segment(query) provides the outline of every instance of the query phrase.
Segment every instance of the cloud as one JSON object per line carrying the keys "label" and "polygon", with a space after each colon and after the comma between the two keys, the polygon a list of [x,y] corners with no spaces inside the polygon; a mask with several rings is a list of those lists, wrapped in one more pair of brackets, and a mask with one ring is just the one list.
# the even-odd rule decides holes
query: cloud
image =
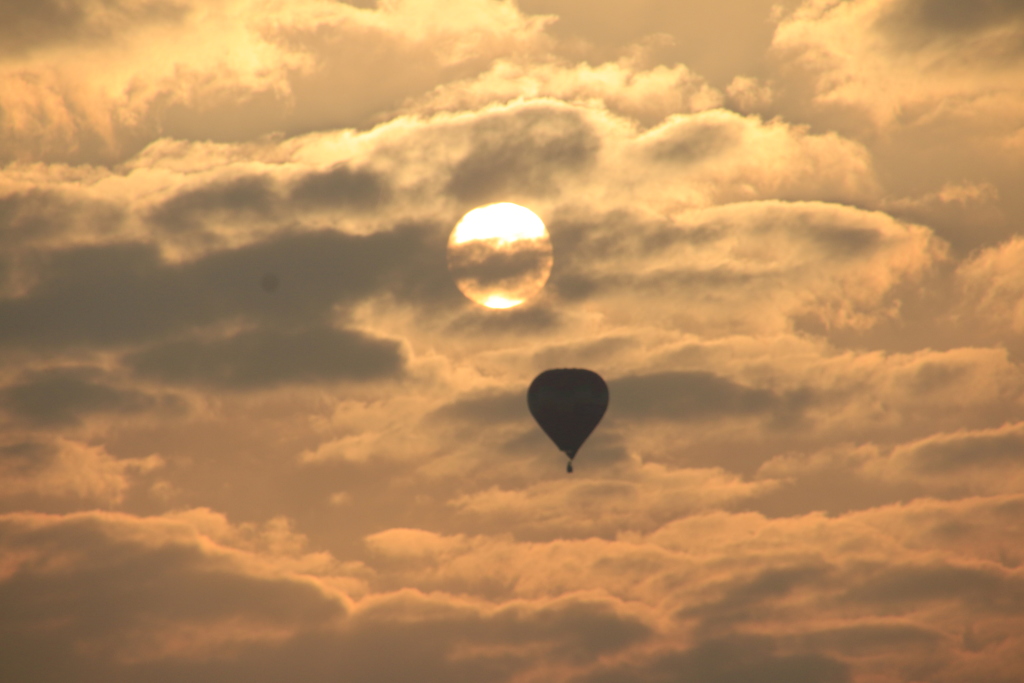
{"label": "cloud", "polygon": [[627,8],[611,0],[523,0],[518,4],[526,12],[555,14],[559,18],[548,31],[557,41],[552,50],[574,60],[603,61],[624,55],[644,61],[668,65],[684,63],[716,84],[724,85],[736,74],[754,74],[764,69],[764,53],[770,43],[776,19],[773,8],[789,6],[792,2],[776,3],[771,0],[743,0],[737,3],[694,6],[683,6],[668,0],[637,0]]}
{"label": "cloud", "polygon": [[[7,25],[18,37],[4,42],[17,56],[0,65],[6,87],[0,101],[6,113],[0,131],[7,159],[40,157],[92,161],[122,159],[166,131],[183,138],[237,140],[286,128],[294,132],[368,123],[409,96],[429,91],[439,80],[485,69],[490,59],[529,48],[539,37],[547,20],[522,16],[512,5],[480,0],[461,0],[458,7],[446,2],[443,9],[456,13],[460,20],[440,19],[432,0],[393,1],[373,10],[311,0],[284,5],[258,0],[220,0],[200,5],[184,2],[111,3],[101,2],[43,3],[31,10],[18,6]],[[387,63],[396,67],[382,70],[388,77],[369,76],[369,67]],[[338,97],[338,92],[360,92],[360,98]]]}
{"label": "cloud", "polygon": [[[828,437],[808,450],[808,441],[793,451],[778,453],[760,466],[763,475],[774,477],[800,476],[829,470],[851,474],[882,475],[874,469],[889,451],[900,452],[918,442],[924,443],[942,434],[941,429],[981,434],[1005,429],[1009,420],[1013,425],[1023,385],[1016,366],[1002,349],[959,348],[941,352],[928,350],[905,354],[848,353],[825,360],[811,358],[808,366],[798,362],[789,364],[785,374],[802,377],[812,395],[805,409],[809,425]],[[887,474],[900,480],[926,486],[930,483],[925,472],[914,465],[900,475],[902,464]]]}
{"label": "cloud", "polygon": [[[24,166],[13,166],[6,175],[17,193],[32,186],[66,202],[86,198],[129,209],[131,231],[117,235],[108,219],[104,237],[158,237],[165,240],[175,235],[140,233],[138,222],[153,220],[165,228],[200,228],[234,246],[296,221],[361,233],[393,227],[395,222],[455,213],[439,192],[472,202],[483,201],[488,193],[512,193],[531,199],[542,212],[572,189],[601,188],[591,201],[602,209],[630,206],[641,196],[653,210],[677,209],[681,203],[703,205],[724,199],[768,197],[861,201],[877,192],[872,167],[863,147],[833,134],[812,135],[800,127],[719,110],[671,116],[655,128],[640,132],[634,123],[589,100],[569,103],[542,97],[429,117],[401,116],[368,131],[341,130],[276,140],[230,144],[157,140],[123,165],[111,170],[78,167],[55,174]],[[668,153],[686,140],[702,140],[711,132],[724,146],[712,160],[677,159]],[[355,216],[337,212],[325,222],[324,209],[349,209]],[[365,209],[389,209],[387,214],[368,217]],[[665,157],[667,164],[651,166],[651,157]]]}
{"label": "cloud", "polygon": [[524,420],[528,415],[525,394],[522,390],[494,395],[477,396],[461,398],[438,409],[436,413],[440,416],[466,420],[496,422]]}
{"label": "cloud", "polygon": [[[787,67],[776,74],[786,83],[772,110],[829,129],[842,130],[865,143],[884,170],[887,198],[878,206],[902,218],[931,226],[964,256],[1015,235],[1014,218],[1022,210],[1014,188],[1020,185],[1020,169],[1009,162],[1024,108],[1021,41],[1024,25],[1014,3],[990,2],[962,6],[942,0],[859,0],[841,3],[808,1],[782,19],[775,34],[773,54]],[[953,200],[956,188],[987,188],[981,195]],[[958,144],[942,143],[955,138]]]}
{"label": "cloud", "polygon": [[[74,171],[44,191],[66,203],[77,197],[127,207],[117,221],[94,220],[74,231],[77,245],[37,252],[12,251],[9,270],[20,285],[0,304],[1,344],[55,349],[136,344],[219,325],[260,322],[291,329],[321,326],[337,305],[343,310],[385,294],[422,310],[457,312],[463,303],[444,266],[443,238],[463,203],[507,193],[536,198],[552,227],[557,262],[548,291],[573,300],[591,291],[682,289],[694,302],[709,302],[731,288],[737,302],[750,297],[751,288],[777,295],[774,306],[756,306],[748,320],[779,310],[769,326],[783,326],[810,307],[831,323],[860,326],[875,318],[863,313],[901,279],[914,277],[941,256],[941,246],[920,229],[877,215],[828,204],[753,202],[703,210],[692,208],[765,182],[755,193],[777,194],[782,184],[800,195],[859,193],[872,183],[860,150],[835,136],[813,136],[787,126],[719,111],[674,118],[641,134],[620,118],[594,107],[538,100],[426,119],[402,118],[363,134],[350,131],[254,145],[156,143],[123,169],[96,172]],[[710,161],[656,160],[709,126],[726,131],[729,144]],[[747,148],[773,150],[789,171],[753,176]],[[44,221],[51,202],[34,202],[19,208],[22,224]],[[762,240],[791,240],[790,256],[774,248],[737,250],[734,245]],[[683,207],[665,189],[684,177],[695,194]],[[764,286],[784,281],[787,267],[807,278],[790,288]],[[875,270],[870,278],[845,277],[867,261]],[[837,260],[816,279],[811,259]],[[270,273],[279,285],[271,296],[257,284]],[[589,193],[604,199],[581,205],[576,197],[595,181]],[[815,160],[827,153],[839,152],[827,173]],[[721,307],[694,305],[692,315],[706,315]],[[550,300],[532,309],[535,318],[550,309]],[[638,226],[631,234],[615,229],[625,221]],[[437,325],[463,325],[457,318],[440,318]],[[612,255],[632,255],[610,268]],[[808,291],[820,291],[818,303],[808,301]],[[829,290],[844,292],[824,302]],[[758,263],[762,254],[779,261]],[[652,163],[665,167],[651,176]]]}
{"label": "cloud", "polygon": [[[187,672],[214,680],[229,680],[243,674],[248,680],[275,680],[288,669],[316,682],[336,679],[338,675],[372,681],[404,677],[417,672],[447,680],[464,681],[582,663],[623,650],[650,637],[652,628],[623,604],[597,595],[497,604],[408,590],[369,596],[355,604],[331,585],[333,579],[290,570],[290,555],[276,551],[241,550],[208,538],[203,529],[225,527],[209,512],[195,511],[186,515],[141,518],[123,514],[93,512],[59,516],[20,513],[1,516],[3,553],[11,560],[0,580],[5,661],[12,671],[32,671],[36,680],[58,680],[73,669],[86,682],[117,676],[177,677]],[[72,621],[59,619],[70,611],[80,616]]]}
{"label": "cloud", "polygon": [[173,232],[214,232],[211,223],[229,223],[246,226],[248,232],[254,233],[253,223],[279,224],[300,212],[345,209],[363,211],[378,207],[387,194],[386,180],[369,170],[354,170],[344,163],[325,170],[313,170],[299,176],[285,195],[281,180],[265,174],[242,174],[232,177],[229,172],[199,178],[199,182],[178,190],[170,197],[151,209],[147,218],[161,228]]}
{"label": "cloud", "polygon": [[698,205],[759,198],[836,200],[857,205],[876,194],[877,188],[869,155],[859,144],[832,133],[812,135],[803,127],[790,125],[778,120],[762,121],[758,116],[744,116],[720,108],[688,115],[672,115],[659,125],[638,135],[635,151],[646,166],[652,161],[661,162],[651,167],[663,180],[670,179],[693,183]]}
{"label": "cloud", "polygon": [[222,182],[183,192],[166,201],[153,212],[151,219],[168,230],[181,231],[201,227],[200,218],[210,217],[215,220],[226,214],[233,219],[269,218],[274,198],[268,179],[258,176],[250,176]]}
{"label": "cloud", "polygon": [[822,630],[808,634],[801,639],[809,646],[816,650],[822,649],[841,653],[847,656],[863,656],[886,651],[893,652],[915,650],[922,651],[925,657],[932,656],[941,648],[951,646],[950,639],[940,632],[927,627],[908,624],[896,620],[890,621],[880,620],[876,622]]}
{"label": "cloud", "polygon": [[660,128],[658,132],[652,134],[651,153],[655,159],[684,164],[690,164],[711,159],[732,147],[740,144],[739,131],[735,121],[723,116],[723,120],[718,121],[714,120],[702,121],[692,119],[676,120]]}
{"label": "cloud", "polygon": [[556,180],[558,171],[581,171],[591,164],[599,149],[600,141],[577,111],[541,104],[540,106],[528,105],[504,112],[479,117],[469,127],[470,150],[453,168],[446,189],[457,200],[480,204],[517,194],[543,195],[557,188]]}
{"label": "cloud", "polygon": [[[273,562],[212,544],[188,525],[172,519],[138,518],[121,514],[96,512],[65,516],[13,513],[0,518],[5,556],[17,559],[7,566],[0,584],[0,600],[4,605],[5,659],[15,672],[34,669],[40,680],[58,680],[68,667],[80,666],[86,680],[96,680],[123,667],[128,671],[143,662],[224,660],[247,643],[272,645],[292,637],[295,633],[331,624],[348,612],[345,600],[314,581],[274,569]],[[78,614],[77,619],[62,619],[68,613]]]}
{"label": "cloud", "polygon": [[720,469],[676,469],[653,463],[641,464],[627,460],[590,477],[584,472],[592,453],[581,453],[579,468],[585,473],[568,481],[544,481],[509,490],[494,487],[454,498],[449,504],[462,515],[486,521],[489,529],[501,529],[534,538],[609,536],[627,531],[651,529],[668,520],[700,510],[730,505],[774,487],[772,481],[748,482]]}
{"label": "cloud", "polygon": [[[485,106],[481,109],[439,113],[429,117],[403,115],[363,133],[349,130],[307,135],[276,143],[233,145],[154,143],[130,163],[137,176],[123,184],[141,212],[174,221],[218,218],[205,227],[206,233],[232,245],[266,232],[275,221],[288,225],[291,220],[360,234],[388,229],[404,221],[442,220],[450,225],[471,206],[491,200],[524,201],[546,216],[585,209],[607,212],[645,207],[655,214],[673,213],[686,206],[706,206],[717,202],[771,197],[865,203],[877,196],[877,181],[864,147],[834,134],[812,134],[800,127],[719,110],[671,116],[653,129],[638,131],[635,123],[591,101],[565,103],[548,97]],[[718,153],[701,158],[680,157],[680,145],[705,141],[712,134]],[[232,214],[231,196],[252,198],[250,207]],[[310,203],[313,178],[318,178],[316,203]],[[335,211],[326,213],[328,195]],[[291,199],[278,195],[290,187]]]}
{"label": "cloud", "polygon": [[778,25],[772,45],[816,74],[817,101],[857,107],[866,111],[877,125],[916,124],[939,117],[965,121],[982,114],[992,130],[1006,127],[1021,107],[1019,38],[1024,27],[1015,3],[991,2],[963,6],[944,0],[858,0],[852,3],[806,2]]}
{"label": "cloud", "polygon": [[965,308],[979,314],[992,324],[1007,325],[1015,333],[1024,332],[1024,281],[1020,274],[1020,266],[1024,258],[1024,239],[1013,237],[1005,242],[980,251],[960,264],[957,275],[964,292]]}
{"label": "cloud", "polygon": [[945,37],[956,39],[1010,25],[1024,23],[1024,10],[1018,4],[1007,0],[967,6],[947,0],[905,0],[899,3],[893,3],[880,22],[883,28],[899,31],[921,31],[923,38],[937,41]]}
{"label": "cloud", "polygon": [[27,5],[9,0],[2,5],[7,20],[0,34],[3,45],[2,53],[8,58],[20,56],[56,45],[89,45],[112,42],[117,32],[136,29],[150,23],[179,23],[190,9],[184,4],[157,0],[139,3],[103,2],[62,2],[51,0]]}
{"label": "cloud", "polygon": [[[923,501],[832,518],[816,515],[771,520],[755,514],[702,513],[670,522],[651,534],[622,533],[612,541],[592,538],[538,543],[484,536],[444,536],[421,530],[396,528],[369,537],[371,567],[346,567],[321,554],[304,555],[303,540],[280,521],[259,529],[228,524],[222,516],[202,510],[150,518],[96,512],[67,515],[9,514],[2,517],[4,554],[13,560],[0,580],[8,665],[33,668],[40,680],[58,680],[73,664],[82,681],[143,674],[173,678],[187,671],[219,681],[247,673],[250,680],[272,680],[287,669],[315,682],[343,675],[372,681],[403,676],[413,669],[450,680],[505,679],[518,675],[548,676],[568,666],[573,680],[673,680],[682,674],[698,680],[848,680],[942,662],[942,671],[1012,671],[1015,659],[1008,639],[1021,618],[1014,602],[1020,572],[970,558],[992,551],[990,539],[949,523],[1016,529],[1023,509],[1018,496],[995,500]],[[361,570],[376,588],[355,602],[337,589]],[[954,645],[967,615],[974,623],[970,650]],[[891,607],[888,617],[869,617],[874,602]],[[939,644],[949,649],[941,661],[931,654]],[[52,620],[71,611],[74,620]],[[100,600],[106,609],[87,609]]]}
{"label": "cloud", "polygon": [[319,208],[333,208],[350,207],[360,210],[368,210],[380,207],[387,199],[388,191],[386,180],[371,171],[365,170],[355,170],[343,163],[324,171],[307,173],[291,189],[290,198],[295,204]]}
{"label": "cloud", "polygon": [[609,383],[610,393],[614,396],[616,413],[628,419],[666,419],[679,421],[763,415],[773,413],[781,416],[788,413],[796,416],[802,404],[812,400],[806,393],[794,392],[791,396],[781,397],[769,390],[746,387],[708,372],[666,372],[651,375],[620,378]]}
{"label": "cloud", "polygon": [[[707,510],[676,517],[644,534],[624,528],[608,540],[587,536],[546,540],[515,540],[509,535],[444,535],[420,529],[394,529],[371,535],[366,541],[378,556],[373,562],[382,572],[380,580],[407,581],[426,590],[461,590],[476,594],[532,597],[561,594],[571,584],[581,591],[602,588],[626,601],[668,600],[686,613],[677,616],[726,623],[765,622],[784,617],[786,609],[846,609],[831,599],[849,586],[905,565],[939,565],[1001,576],[1015,582],[1020,553],[998,542],[1004,532],[1020,528],[1022,509],[1020,495],[1010,494],[992,498],[978,497],[955,501],[924,499],[828,517],[819,513],[771,519],[758,514]],[[603,482],[591,480],[573,491],[597,494]],[[678,475],[698,479],[710,473],[692,470]],[[841,618],[855,622],[864,616],[855,609]],[[553,571],[552,567],[574,568],[571,572]],[[822,602],[807,602],[811,594],[819,596]],[[588,508],[578,508],[578,516],[586,517]],[[537,514],[546,514],[541,503]]]}
{"label": "cloud", "polygon": [[812,654],[776,654],[776,647],[772,638],[765,636],[737,637],[708,641],[686,651],[663,654],[638,664],[615,667],[576,680],[588,683],[616,683],[641,680],[654,682],[671,681],[725,683],[740,680],[756,683],[847,683],[852,680],[848,666],[842,662],[827,656]]}
{"label": "cloud", "polygon": [[513,298],[525,300],[543,285],[552,264],[551,247],[546,240],[521,240],[507,246],[495,239],[473,241],[450,247],[448,251],[448,266],[453,278],[466,294],[483,295],[489,290],[510,294]]}
{"label": "cloud", "polygon": [[745,112],[755,111],[770,105],[774,96],[771,83],[761,83],[758,79],[745,76],[735,76],[725,90],[731,102],[735,103],[739,111]]}
{"label": "cloud", "polygon": [[[0,392],[0,659],[14,677],[43,681],[477,681],[928,682],[1016,681],[1024,667],[1022,431],[1017,227],[1021,91],[1020,10],[1008,1],[956,6],[944,0],[741,0],[704,6],[660,0],[407,0],[360,2],[47,0],[14,8],[0,33]],[[554,260],[548,284],[520,309],[491,311],[461,296],[448,264],[447,235],[465,211],[490,200],[527,204],[549,226]],[[590,367],[608,378],[612,403],[571,474],[525,406],[530,379],[549,367]],[[484,283],[521,271],[524,262],[505,257],[463,272]]]}
{"label": "cloud", "polygon": [[358,331],[314,328],[300,332],[282,333],[261,330],[242,332],[225,339],[172,341],[152,347],[128,356],[125,362],[139,374],[169,382],[230,389],[268,388],[288,383],[329,383],[339,381],[359,381],[395,377],[401,374],[404,363],[398,342],[372,337]]}
{"label": "cloud", "polygon": [[[675,628],[659,631],[649,645],[616,663],[606,661],[578,674],[585,680],[657,680],[687,668],[702,660],[704,677],[739,675],[800,676],[850,681],[869,674],[884,680],[910,680],[898,673],[924,666],[956,679],[955,671],[1012,671],[1019,658],[1009,647],[1021,618],[1018,558],[1000,540],[1020,527],[1022,507],[1019,495],[951,501],[921,500],[829,517],[817,514],[770,519],[751,513],[700,512],[669,522],[647,535],[621,529],[614,539],[513,540],[506,535],[442,535],[418,529],[393,529],[367,538],[382,585],[415,585],[424,590],[447,590],[474,595],[517,595],[531,598],[601,588],[629,603],[655,603],[660,612],[673,611]],[[963,634],[965,617],[986,633],[986,646]],[[724,657],[709,654],[743,641],[746,656]],[[591,517],[594,511],[578,509],[579,517]],[[748,642],[751,633],[766,635]]]}
{"label": "cloud", "polygon": [[623,295],[665,296],[668,292],[685,299],[687,306],[673,307],[671,314],[707,329],[779,329],[789,324],[779,317],[812,311],[831,326],[868,327],[885,315],[886,294],[901,281],[915,279],[944,257],[945,247],[924,228],[898,222],[886,215],[823,202],[740,202],[714,208],[677,212],[669,220],[641,221],[625,213],[552,222],[551,232],[556,259],[549,286],[567,301],[594,299],[613,301]]}
{"label": "cloud", "polygon": [[997,425],[1013,414],[1021,389],[1021,377],[1016,366],[1002,349],[962,347],[942,352],[927,350],[884,356],[866,354],[837,361],[834,367],[846,377],[833,385],[833,391],[849,392],[849,406],[863,411],[862,418],[873,413],[881,423],[891,418],[918,426],[929,434],[936,425],[948,423]]}
{"label": "cloud", "polygon": [[599,101],[616,114],[635,119],[646,125],[657,124],[671,114],[706,110],[722,104],[722,95],[681,63],[670,67],[661,64],[647,70],[630,58],[594,66],[585,62],[572,65],[560,63],[521,63],[499,60],[487,71],[471,79],[440,85],[427,95],[416,99],[407,105],[408,110],[420,113],[433,113],[444,111],[476,110],[492,104],[511,102],[515,100],[547,98],[580,103]]}
{"label": "cloud", "polygon": [[[813,391],[797,389],[780,394],[767,389],[750,387],[707,371],[667,371],[660,373],[628,375],[624,377],[606,378],[610,393],[609,409],[604,419],[585,446],[581,466],[612,467],[612,471],[604,474],[619,480],[636,475],[656,486],[660,470],[655,469],[641,473],[617,468],[630,451],[674,463],[686,449],[681,445],[675,449],[653,448],[665,429],[688,433],[687,439],[695,438],[697,424],[712,432],[736,433],[736,421],[767,420],[774,427],[790,426],[801,419],[806,408],[815,404]],[[556,452],[536,426],[527,409],[525,397],[529,379],[511,391],[482,391],[459,397],[431,412],[427,419],[434,423],[439,419],[465,431],[461,441],[474,445],[480,437],[477,429],[486,428],[488,449],[498,448],[511,459],[516,460],[548,451],[553,456]],[[622,493],[633,490],[628,485]]]}
{"label": "cloud", "polygon": [[[429,229],[408,226],[393,232],[360,237],[329,230],[284,235],[236,249],[223,249],[182,265],[163,261],[155,248],[147,244],[127,243],[73,248],[50,253],[38,277],[38,284],[21,297],[0,300],[0,343],[12,346],[35,345],[60,348],[81,345],[117,345],[155,339],[209,325],[239,320],[266,321],[280,327],[321,324],[335,305],[349,305],[389,287],[400,295],[431,301],[433,282],[441,280],[453,300],[459,297],[444,268],[443,244],[433,254],[420,246],[429,239]],[[279,290],[269,295],[260,285],[260,279],[269,271],[279,278]],[[432,280],[417,277],[433,263],[437,265]]]}
{"label": "cloud", "polygon": [[899,198],[883,202],[881,208],[898,219],[929,226],[938,235],[949,242],[961,254],[966,254],[977,245],[996,242],[1004,235],[1006,216],[1005,211],[1000,205],[1000,194],[998,188],[990,182],[953,183],[949,182],[936,191],[927,192],[920,196]]}
{"label": "cloud", "polygon": [[[0,497],[24,503],[26,497],[43,498],[74,498],[101,504],[112,505],[120,503],[132,483],[130,477],[131,473],[145,473],[162,467],[165,461],[156,454],[143,458],[114,458],[104,448],[62,438],[56,438],[43,442],[19,444],[6,448],[6,452],[0,459],[0,470],[4,476],[0,480]],[[5,500],[5,507],[11,501]]]}
{"label": "cloud", "polygon": [[811,591],[826,585],[833,567],[818,560],[808,560],[761,570],[753,576],[746,575],[735,580],[733,585],[721,588],[721,595],[715,600],[679,610],[675,616],[682,619],[698,618],[702,620],[702,629],[711,632],[724,630],[733,624],[756,619],[759,612],[769,613],[776,604],[803,592]]}
{"label": "cloud", "polygon": [[95,233],[112,232],[124,218],[124,211],[113,202],[91,200],[68,191],[29,188],[0,196],[0,244],[5,250],[24,245],[50,245],[61,242],[76,230]]}
{"label": "cloud", "polygon": [[887,459],[866,462],[863,467],[878,476],[908,480],[926,483],[941,491],[957,490],[980,491],[988,494],[1015,491],[1024,477],[1024,427],[1019,423],[1009,423],[996,428],[972,430],[963,429],[952,433],[939,433],[895,447]]}
{"label": "cloud", "polygon": [[47,426],[74,425],[85,415],[109,413],[124,415],[169,407],[183,407],[170,396],[156,396],[132,389],[122,389],[102,381],[105,373],[98,367],[58,367],[25,374],[15,383],[0,390],[0,403],[15,415],[37,424]]}
{"label": "cloud", "polygon": [[[584,447],[582,466],[605,468],[629,455],[672,468],[681,466],[722,467],[751,476],[760,469],[763,477],[788,479],[786,496],[772,496],[780,502],[792,501],[794,511],[807,505],[839,512],[862,499],[865,506],[911,498],[926,491],[942,492],[923,478],[886,477],[884,482],[863,470],[864,461],[942,430],[989,429],[1014,420],[1023,387],[1019,371],[1003,349],[973,348],[893,354],[867,350],[838,352],[821,338],[786,333],[767,340],[763,334],[726,336],[715,339],[655,333],[626,340],[565,336],[576,341],[535,347],[527,353],[508,351],[491,356],[489,381],[470,391],[454,395],[429,412],[424,423],[458,431],[458,452],[480,449],[502,452],[501,461],[489,462],[481,474],[536,462],[514,476],[526,476],[538,466],[547,471],[555,452],[526,411],[525,392],[532,377],[550,367],[586,367],[604,374],[611,388],[608,415]],[[825,489],[847,489],[850,495],[825,495]]]}

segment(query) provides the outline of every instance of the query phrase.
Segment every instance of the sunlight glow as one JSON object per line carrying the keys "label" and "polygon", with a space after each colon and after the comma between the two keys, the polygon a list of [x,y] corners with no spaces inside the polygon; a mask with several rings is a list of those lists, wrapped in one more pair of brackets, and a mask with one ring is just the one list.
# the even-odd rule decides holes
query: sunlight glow
{"label": "sunlight glow", "polygon": [[471,210],[457,223],[449,243],[455,245],[475,240],[495,239],[506,244],[525,239],[544,239],[548,235],[544,222],[532,211],[514,203],[502,202],[488,205]]}
{"label": "sunlight glow", "polygon": [[492,295],[483,302],[483,305],[489,308],[500,309],[510,308],[521,304],[526,300],[521,298],[509,298],[499,295]]}

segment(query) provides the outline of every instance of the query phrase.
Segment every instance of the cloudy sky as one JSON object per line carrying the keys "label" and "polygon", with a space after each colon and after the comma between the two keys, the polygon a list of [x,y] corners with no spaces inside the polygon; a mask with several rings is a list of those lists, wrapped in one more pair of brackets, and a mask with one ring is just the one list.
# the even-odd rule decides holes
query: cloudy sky
{"label": "cloudy sky", "polygon": [[[148,681],[565,683],[1018,683],[1024,673],[1024,1],[1016,0],[377,0],[0,0],[0,680],[22,683]],[[463,297],[448,271],[445,245],[456,221],[471,208],[504,200],[529,207],[547,223],[555,260],[546,288],[523,306],[492,311]],[[609,413],[579,454],[574,475],[526,411],[525,390],[539,371],[560,366],[597,370],[611,388]]]}

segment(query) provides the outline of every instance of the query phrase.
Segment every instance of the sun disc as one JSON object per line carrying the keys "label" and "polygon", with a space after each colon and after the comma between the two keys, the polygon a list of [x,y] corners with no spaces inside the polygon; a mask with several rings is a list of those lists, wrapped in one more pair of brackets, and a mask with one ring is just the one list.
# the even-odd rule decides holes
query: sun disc
{"label": "sun disc", "polygon": [[513,242],[524,239],[541,239],[549,237],[546,228],[542,220],[531,210],[512,203],[504,202],[484,206],[469,211],[457,224],[450,238],[450,244],[460,244],[474,240],[495,239],[505,242]]}
{"label": "sun disc", "polygon": [[505,202],[478,207],[466,213],[454,228],[449,239],[448,252],[448,265],[456,284],[466,297],[479,304],[494,309],[505,309],[518,306],[537,294],[546,284],[553,262],[553,253],[548,232],[541,218],[525,207],[511,203]]}

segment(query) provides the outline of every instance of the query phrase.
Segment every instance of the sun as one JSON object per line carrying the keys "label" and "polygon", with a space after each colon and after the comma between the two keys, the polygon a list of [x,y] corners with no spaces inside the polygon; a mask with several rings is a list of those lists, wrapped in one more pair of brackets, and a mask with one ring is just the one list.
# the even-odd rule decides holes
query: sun
{"label": "sun", "polygon": [[479,207],[466,213],[452,231],[448,245],[448,265],[454,279],[462,293],[476,303],[492,309],[506,309],[520,305],[537,294],[547,282],[553,263],[553,254],[549,234],[541,218],[531,210],[517,204],[502,202]]}

